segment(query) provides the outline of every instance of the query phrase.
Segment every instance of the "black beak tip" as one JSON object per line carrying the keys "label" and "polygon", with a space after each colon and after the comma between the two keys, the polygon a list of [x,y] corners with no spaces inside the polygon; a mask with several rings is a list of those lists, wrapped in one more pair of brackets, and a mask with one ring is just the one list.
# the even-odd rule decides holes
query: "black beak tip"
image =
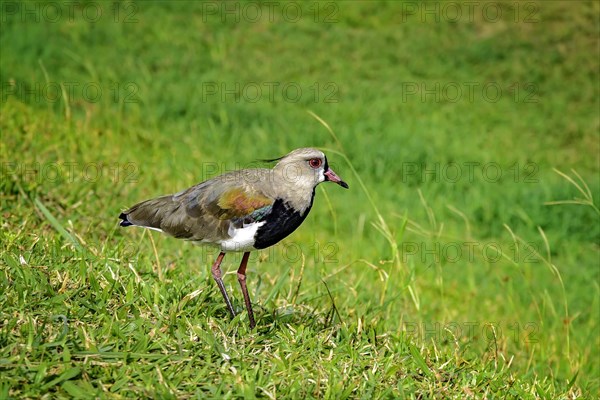
{"label": "black beak tip", "polygon": [[344,181],[340,181],[339,184],[341,186],[346,189],[349,189],[349,185],[345,182]]}

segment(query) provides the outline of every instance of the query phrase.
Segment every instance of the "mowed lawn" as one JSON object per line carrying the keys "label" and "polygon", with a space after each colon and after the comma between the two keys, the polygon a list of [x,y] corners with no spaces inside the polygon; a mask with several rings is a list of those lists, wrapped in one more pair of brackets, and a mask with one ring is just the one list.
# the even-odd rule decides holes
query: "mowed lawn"
{"label": "mowed lawn", "polygon": [[[599,2],[259,2],[4,2],[0,3],[1,164],[0,297],[0,398],[535,398],[548,399],[597,398],[600,394],[600,177],[599,56]],[[311,214],[297,231],[275,247],[251,255],[247,280],[258,326],[250,331],[235,272],[241,256],[229,254],[224,260],[225,284],[240,315],[231,320],[209,270],[218,252],[139,229],[118,227],[118,214],[138,201],[180,190],[234,168],[271,166],[263,162],[305,145],[324,149],[334,170],[350,185],[350,191],[331,184],[319,185]]]}

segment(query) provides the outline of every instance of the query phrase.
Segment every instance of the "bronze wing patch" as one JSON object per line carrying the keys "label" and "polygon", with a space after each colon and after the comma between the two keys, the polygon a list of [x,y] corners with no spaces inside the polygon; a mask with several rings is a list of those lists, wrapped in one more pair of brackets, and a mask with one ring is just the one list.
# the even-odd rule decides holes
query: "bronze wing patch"
{"label": "bronze wing patch", "polygon": [[223,192],[216,200],[216,216],[220,219],[227,219],[240,218],[248,216],[257,210],[272,204],[273,200],[257,192],[250,193],[239,187],[235,187]]}

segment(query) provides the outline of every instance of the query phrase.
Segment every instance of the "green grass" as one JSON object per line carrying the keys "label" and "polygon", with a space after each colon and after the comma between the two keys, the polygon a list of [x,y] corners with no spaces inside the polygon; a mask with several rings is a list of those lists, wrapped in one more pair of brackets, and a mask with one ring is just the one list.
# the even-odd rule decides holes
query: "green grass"
{"label": "green grass", "polygon": [[[599,3],[541,2],[516,3],[500,2],[504,15],[493,23],[482,15],[483,6],[456,22],[401,13],[407,6],[428,7],[436,4],[383,2],[302,3],[303,17],[294,22],[280,14],[285,2],[257,21],[215,15],[201,3],[180,2],[122,3],[117,16],[110,3],[81,2],[70,21],[66,7],[57,22],[41,2],[2,2],[0,32],[1,133],[0,348],[0,398],[543,398],[597,398],[600,394],[599,155]],[[277,246],[251,255],[248,282],[258,327],[250,332],[245,311],[231,321],[208,269],[218,253],[151,232],[117,227],[118,213],[139,200],[177,191],[232,168],[252,166],[303,145],[325,148],[334,170],[350,184],[349,192],[331,184],[320,186],[313,209],[301,228]],[[241,256],[231,254],[224,259],[225,282],[238,310],[245,308],[234,274]],[[464,94],[454,102],[448,89],[497,84],[503,94],[494,102],[477,90],[472,101]],[[274,84],[303,90],[295,103],[276,88],[272,101],[267,89]],[[83,7],[100,7],[104,14],[95,24],[80,15]],[[221,85],[241,92],[239,98],[220,92]],[[262,95],[253,102],[253,84],[262,88]]]}

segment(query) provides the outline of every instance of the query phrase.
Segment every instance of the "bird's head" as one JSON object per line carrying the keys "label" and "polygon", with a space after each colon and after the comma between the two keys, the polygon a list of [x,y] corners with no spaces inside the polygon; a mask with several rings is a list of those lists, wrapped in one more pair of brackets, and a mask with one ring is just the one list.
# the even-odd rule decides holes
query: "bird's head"
{"label": "bird's head", "polygon": [[274,169],[284,180],[292,185],[313,188],[320,183],[326,181],[334,182],[347,189],[349,186],[329,167],[327,159],[325,155],[322,151],[312,148],[301,148],[293,151],[279,159]]}

